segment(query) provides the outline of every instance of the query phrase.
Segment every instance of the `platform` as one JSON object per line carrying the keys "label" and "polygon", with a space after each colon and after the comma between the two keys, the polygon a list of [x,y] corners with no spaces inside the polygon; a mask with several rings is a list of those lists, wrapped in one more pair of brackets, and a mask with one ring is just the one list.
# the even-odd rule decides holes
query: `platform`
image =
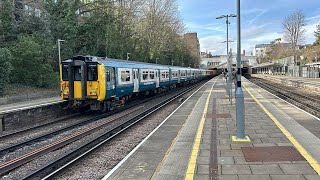
{"label": "platform", "polygon": [[235,107],[231,106],[225,95],[225,80],[220,77],[215,77],[191,96],[161,124],[122,161],[103,178],[106,179],[157,179],[161,180],[174,179],[215,179],[246,180],[250,179],[267,180],[280,180],[284,179],[293,180],[297,179],[306,180],[320,179],[320,138],[320,120],[268,93],[243,78],[245,102],[246,135],[250,136],[251,142],[246,143],[232,142],[231,136],[236,135],[235,124]]}
{"label": "platform", "polygon": [[50,98],[43,98],[34,100],[26,101],[19,102],[6,104],[0,105],[0,114],[5,113],[11,112],[13,111],[22,110],[35,107],[44,106],[50,104],[58,103],[62,102],[61,98],[59,97],[52,97]]}

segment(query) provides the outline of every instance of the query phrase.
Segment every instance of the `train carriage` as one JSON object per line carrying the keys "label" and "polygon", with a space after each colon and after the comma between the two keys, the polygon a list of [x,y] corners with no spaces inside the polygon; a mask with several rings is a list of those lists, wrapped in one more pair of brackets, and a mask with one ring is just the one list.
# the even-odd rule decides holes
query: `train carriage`
{"label": "train carriage", "polygon": [[76,108],[88,108],[92,110],[99,110],[106,111],[116,106],[122,105],[130,97],[134,95],[156,93],[166,90],[170,87],[173,88],[178,85],[182,85],[197,81],[204,78],[205,76],[209,77],[210,73],[203,70],[180,67],[160,65],[154,64],[137,62],[88,56],[76,56],[71,59],[62,62],[60,67],[61,73],[61,98],[69,101],[69,107]]}

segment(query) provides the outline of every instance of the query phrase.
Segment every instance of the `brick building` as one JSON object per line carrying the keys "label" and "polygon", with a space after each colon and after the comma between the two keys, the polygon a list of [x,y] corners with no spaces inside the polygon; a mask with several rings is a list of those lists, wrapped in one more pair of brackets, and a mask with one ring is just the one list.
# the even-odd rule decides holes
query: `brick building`
{"label": "brick building", "polygon": [[197,36],[197,33],[193,32],[194,33],[188,33],[184,34],[184,36],[183,37],[186,43],[189,47],[189,50],[190,48],[192,54],[198,61],[200,64],[200,47],[199,40]]}

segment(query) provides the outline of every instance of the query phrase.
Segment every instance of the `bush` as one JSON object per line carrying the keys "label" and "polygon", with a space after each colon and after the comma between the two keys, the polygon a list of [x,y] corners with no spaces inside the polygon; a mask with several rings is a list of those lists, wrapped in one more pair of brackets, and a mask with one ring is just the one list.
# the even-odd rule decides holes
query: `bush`
{"label": "bush", "polygon": [[3,96],[5,88],[6,85],[8,84],[10,76],[10,73],[12,69],[11,60],[12,62],[12,57],[11,53],[8,49],[4,48],[0,48],[0,96]]}

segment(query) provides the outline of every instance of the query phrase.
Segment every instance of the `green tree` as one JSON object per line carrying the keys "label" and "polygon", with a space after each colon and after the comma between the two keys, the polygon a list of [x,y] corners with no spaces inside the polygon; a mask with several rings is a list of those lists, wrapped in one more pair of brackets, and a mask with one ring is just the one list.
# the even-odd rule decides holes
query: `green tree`
{"label": "green tree", "polygon": [[14,30],[15,30],[14,17],[13,10],[14,12],[14,5],[12,0],[1,0],[0,3],[0,47],[5,47],[13,40]]}
{"label": "green tree", "polygon": [[[71,57],[76,54],[78,54],[79,48],[78,48],[83,42],[78,35],[79,23],[80,19],[79,18],[80,0],[71,0],[73,1],[59,0],[55,1],[49,0],[44,0],[45,15],[45,19],[48,23],[48,27],[50,32],[50,37],[55,44],[58,39],[62,39],[66,41],[61,46],[63,50],[61,51],[62,59],[66,59]],[[53,58],[55,60],[54,67],[58,67],[58,59],[57,46],[53,46],[52,49],[54,55]]]}
{"label": "green tree", "polygon": [[5,86],[8,84],[11,70],[12,70],[11,61],[12,61],[12,57],[11,53],[8,49],[4,48],[0,48],[0,96],[2,96],[4,94]]}
{"label": "green tree", "polygon": [[41,45],[37,42],[37,38],[34,36],[27,35],[25,36],[19,36],[17,41],[11,48],[12,53],[14,57],[12,63],[13,69],[11,77],[11,82],[40,87],[45,87],[56,86],[58,78],[58,74],[53,72],[52,68],[46,61],[43,57],[43,51],[41,51]]}

